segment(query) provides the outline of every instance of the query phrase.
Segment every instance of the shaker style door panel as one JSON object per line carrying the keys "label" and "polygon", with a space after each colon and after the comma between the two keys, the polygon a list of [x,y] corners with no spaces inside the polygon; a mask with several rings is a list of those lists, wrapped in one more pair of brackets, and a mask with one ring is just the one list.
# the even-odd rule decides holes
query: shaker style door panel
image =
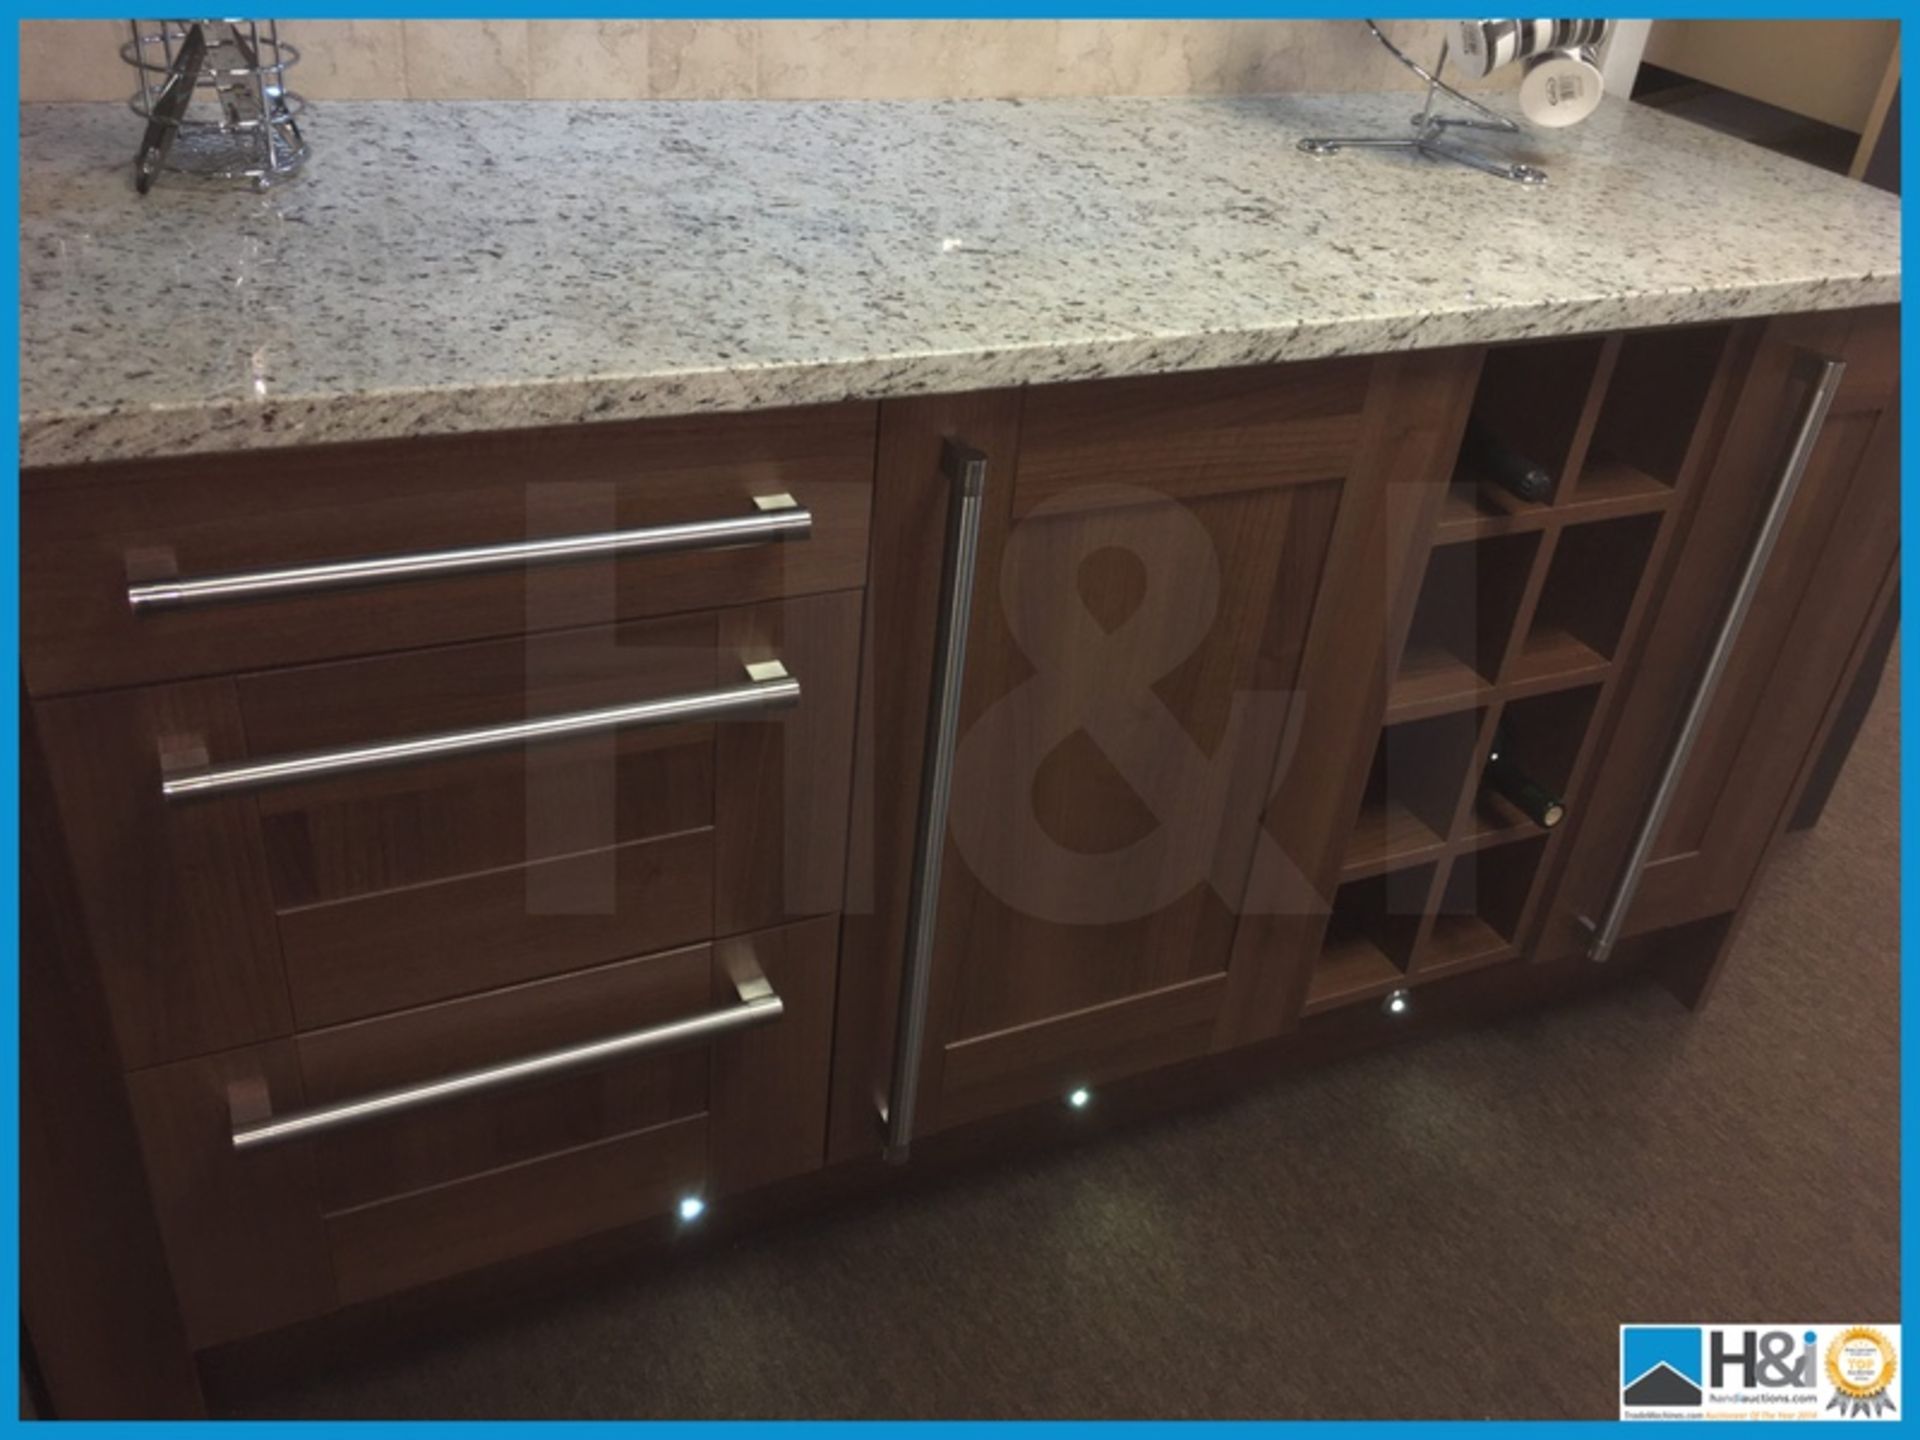
{"label": "shaker style door panel", "polygon": [[1869,311],[1787,318],[1770,322],[1668,582],[1602,766],[1604,781],[1593,798],[1540,942],[1546,955],[1578,950],[1620,884],[1628,848],[1654,801],[1655,789],[1777,487],[1812,392],[1814,360],[1830,356],[1848,364],[1671,799],[1623,929],[1630,934],[1736,910],[1794,794],[1834,704],[1849,682],[1884,588],[1898,565],[1897,314]]}
{"label": "shaker style door panel", "polygon": [[[1100,1080],[1199,1055],[1240,1037],[1232,1015],[1252,971],[1282,963],[1272,952],[1236,957],[1235,940],[1249,875],[1273,867],[1259,817],[1314,762],[1283,753],[1313,627],[1335,623],[1319,603],[1335,547],[1354,546],[1384,482],[1391,432],[1445,423],[1460,386],[1406,384],[1409,366],[1341,361],[1140,386],[1132,382],[1035,390],[1024,398],[1017,455],[990,472],[962,694],[919,1115],[921,1129],[951,1126]],[[1422,363],[1439,370],[1471,362],[1451,356]],[[1433,413],[1409,415],[1404,406],[1423,397]]]}

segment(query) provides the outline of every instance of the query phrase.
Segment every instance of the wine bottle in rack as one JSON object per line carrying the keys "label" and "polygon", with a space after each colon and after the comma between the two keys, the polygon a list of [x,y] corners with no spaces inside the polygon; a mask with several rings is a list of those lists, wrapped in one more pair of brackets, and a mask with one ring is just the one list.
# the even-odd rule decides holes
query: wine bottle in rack
{"label": "wine bottle in rack", "polygon": [[1552,478],[1548,471],[1507,444],[1476,417],[1469,421],[1462,454],[1477,472],[1498,484],[1522,500],[1539,503],[1549,500],[1553,486]]}
{"label": "wine bottle in rack", "polygon": [[1561,799],[1526,772],[1511,749],[1511,738],[1505,724],[1497,725],[1493,748],[1487,758],[1483,773],[1483,787],[1502,796],[1543,828],[1554,828],[1565,816],[1565,806]]}

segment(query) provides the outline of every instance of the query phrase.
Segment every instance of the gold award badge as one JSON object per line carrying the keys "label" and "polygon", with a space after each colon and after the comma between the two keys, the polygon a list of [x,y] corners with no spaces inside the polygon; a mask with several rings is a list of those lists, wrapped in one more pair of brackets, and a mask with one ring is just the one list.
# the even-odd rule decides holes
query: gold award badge
{"label": "gold award badge", "polygon": [[1878,1415],[1895,1408],[1886,1393],[1896,1373],[1897,1361],[1892,1344],[1881,1332],[1867,1327],[1852,1327],[1839,1334],[1827,1348],[1824,1368],[1837,1391],[1826,1408],[1840,1410],[1843,1416]]}

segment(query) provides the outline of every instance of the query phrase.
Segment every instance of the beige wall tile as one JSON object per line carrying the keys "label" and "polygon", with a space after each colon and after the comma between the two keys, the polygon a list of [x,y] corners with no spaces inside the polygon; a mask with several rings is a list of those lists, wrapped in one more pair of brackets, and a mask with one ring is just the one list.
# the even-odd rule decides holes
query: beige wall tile
{"label": "beige wall tile", "polygon": [[414,98],[526,98],[529,92],[529,21],[403,21],[407,93]]}
{"label": "beige wall tile", "polygon": [[118,46],[132,37],[124,21],[90,20],[86,21],[30,21],[20,23],[21,99],[25,102],[47,102],[124,99],[139,88],[137,74],[119,59]]}
{"label": "beige wall tile", "polygon": [[530,93],[534,98],[643,99],[649,94],[649,56],[655,24],[635,21],[535,21],[529,30],[529,67]]}
{"label": "beige wall tile", "polygon": [[301,62],[287,73],[288,87],[310,99],[392,99],[406,96],[403,23],[395,21],[306,21],[284,21],[280,27],[281,36],[301,51]]}
{"label": "beige wall tile", "polygon": [[[695,21],[294,21],[285,30],[304,49],[293,87],[314,98],[638,98],[904,98],[1076,95],[1161,95],[1412,88],[1418,83],[1388,56],[1357,21]],[[27,100],[122,99],[134,87],[117,55],[120,21],[27,22],[22,25],[22,95]],[[1387,32],[1424,63],[1431,63],[1441,30],[1436,22],[1395,21]],[[1512,67],[1489,83],[1500,89],[1516,83]]]}
{"label": "beige wall tile", "polygon": [[860,21],[763,23],[759,41],[758,93],[765,98],[850,98],[993,97],[1052,93],[1057,81],[1056,44],[1058,21]]}
{"label": "beige wall tile", "polygon": [[[1359,21],[1279,23],[1260,27],[1268,32],[1254,83],[1263,92],[1419,90],[1424,84],[1393,58]],[[1407,55],[1428,68],[1435,62],[1445,31],[1445,22],[1400,20],[1381,23],[1383,31]],[[1505,88],[1517,83],[1519,67],[1511,67],[1488,80],[1463,83],[1460,74],[1449,72],[1447,78],[1466,89]]]}
{"label": "beige wall tile", "polygon": [[756,94],[756,72],[760,27],[756,22],[716,21],[650,21],[650,94],[658,98],[747,98]]}
{"label": "beige wall tile", "polygon": [[913,27],[881,21],[774,21],[761,24],[758,51],[756,93],[763,98],[820,98],[837,95],[849,98],[888,98],[915,93],[919,73],[926,63],[922,57],[941,41],[947,22],[922,22]]}
{"label": "beige wall tile", "polygon": [[1168,95],[1194,93],[1219,93],[1234,88],[1230,78],[1247,37],[1235,35],[1236,26],[1230,22],[1070,21],[1060,23],[1054,93],[1065,95]]}

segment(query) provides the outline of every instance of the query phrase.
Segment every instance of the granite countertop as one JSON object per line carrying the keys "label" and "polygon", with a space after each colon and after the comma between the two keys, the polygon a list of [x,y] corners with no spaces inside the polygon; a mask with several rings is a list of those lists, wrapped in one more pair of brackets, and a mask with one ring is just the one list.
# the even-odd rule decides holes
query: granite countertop
{"label": "granite countertop", "polygon": [[1007,102],[335,102],[312,107],[310,174],[267,194],[163,188],[140,200],[128,178],[139,125],[121,106],[38,106],[22,110],[22,460],[37,465],[650,416],[1146,373],[1890,302],[1899,298],[1898,199],[1643,108],[1611,100],[1580,128],[1505,138],[1503,149],[1553,172],[1537,191],[1400,155],[1299,153],[1301,136],[1402,127],[1414,100],[1393,96]]}

